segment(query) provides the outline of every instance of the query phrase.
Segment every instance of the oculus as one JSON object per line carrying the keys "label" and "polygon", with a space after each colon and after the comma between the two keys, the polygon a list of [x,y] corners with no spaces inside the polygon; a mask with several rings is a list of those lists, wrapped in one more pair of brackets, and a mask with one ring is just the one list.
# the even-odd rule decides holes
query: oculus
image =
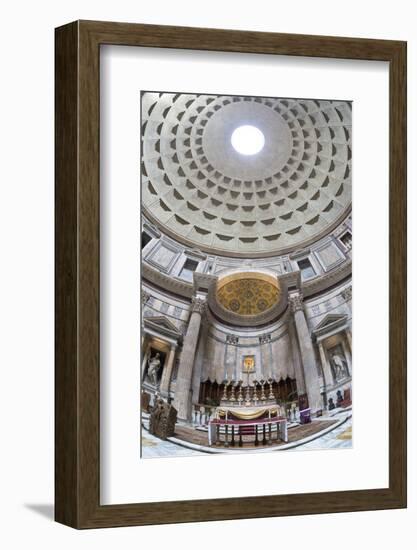
{"label": "oculus", "polygon": [[263,149],[265,142],[264,134],[257,127],[250,125],[243,125],[234,130],[231,137],[231,142],[234,149],[239,153],[243,155],[254,155],[258,153]]}

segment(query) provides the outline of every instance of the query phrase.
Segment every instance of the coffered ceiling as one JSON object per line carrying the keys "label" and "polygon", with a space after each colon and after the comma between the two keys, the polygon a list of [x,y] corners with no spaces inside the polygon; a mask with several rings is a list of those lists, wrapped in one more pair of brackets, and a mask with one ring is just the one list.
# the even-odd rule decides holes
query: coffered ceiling
{"label": "coffered ceiling", "polygon": [[[167,234],[191,247],[221,255],[238,255],[245,257],[280,254],[301,248],[318,239],[336,227],[349,213],[351,205],[351,103],[347,101],[251,97],[145,92],[141,98],[142,161],[141,166],[142,207],[147,217]],[[255,155],[241,155],[231,145],[231,134],[241,125],[253,125],[263,133],[265,140],[263,149]]]}

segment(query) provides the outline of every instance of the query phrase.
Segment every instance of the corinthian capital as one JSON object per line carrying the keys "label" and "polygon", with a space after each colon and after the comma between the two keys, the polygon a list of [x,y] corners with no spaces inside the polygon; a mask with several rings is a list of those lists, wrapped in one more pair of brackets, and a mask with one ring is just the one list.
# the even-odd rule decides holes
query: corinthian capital
{"label": "corinthian capital", "polygon": [[345,300],[346,301],[351,301],[352,299],[352,287],[350,286],[346,288],[341,292],[342,296]]}
{"label": "corinthian capital", "polygon": [[206,300],[202,298],[196,297],[192,297],[192,302],[191,311],[199,313],[200,315],[204,315],[206,311],[207,305]]}
{"label": "corinthian capital", "polygon": [[151,297],[149,293],[142,289],[141,292],[141,298],[142,306],[143,306],[149,301],[150,297]]}
{"label": "corinthian capital", "polygon": [[288,300],[290,307],[291,311],[294,313],[298,311],[303,310],[303,295],[300,293],[289,294]]}

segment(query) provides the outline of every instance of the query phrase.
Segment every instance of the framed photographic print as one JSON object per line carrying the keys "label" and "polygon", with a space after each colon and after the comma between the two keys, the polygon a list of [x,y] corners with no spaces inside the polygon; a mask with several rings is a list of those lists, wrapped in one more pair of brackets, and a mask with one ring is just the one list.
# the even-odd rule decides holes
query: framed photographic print
{"label": "framed photographic print", "polygon": [[88,528],[396,508],[406,507],[406,43],[392,41],[80,21],[56,29],[56,521],[78,528]]}

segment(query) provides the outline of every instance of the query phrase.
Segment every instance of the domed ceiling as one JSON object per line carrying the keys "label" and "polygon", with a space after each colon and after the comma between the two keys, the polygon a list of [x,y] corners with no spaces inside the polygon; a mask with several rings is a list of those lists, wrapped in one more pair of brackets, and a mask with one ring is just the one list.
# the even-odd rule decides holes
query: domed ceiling
{"label": "domed ceiling", "polygon": [[[142,203],[145,215],[169,235],[189,246],[220,255],[248,257],[267,256],[288,252],[305,246],[329,232],[348,214],[351,204],[351,103],[346,101],[269,98],[144,92],[142,98]],[[263,148],[255,155],[240,154],[232,146],[231,137],[235,129],[243,125],[252,125],[261,131],[265,140]]]}
{"label": "domed ceiling", "polygon": [[216,292],[216,297],[219,303],[227,310],[240,315],[255,315],[265,312],[276,304],[280,298],[281,292],[277,279],[264,274],[248,272],[235,274],[225,277],[218,282]]}

